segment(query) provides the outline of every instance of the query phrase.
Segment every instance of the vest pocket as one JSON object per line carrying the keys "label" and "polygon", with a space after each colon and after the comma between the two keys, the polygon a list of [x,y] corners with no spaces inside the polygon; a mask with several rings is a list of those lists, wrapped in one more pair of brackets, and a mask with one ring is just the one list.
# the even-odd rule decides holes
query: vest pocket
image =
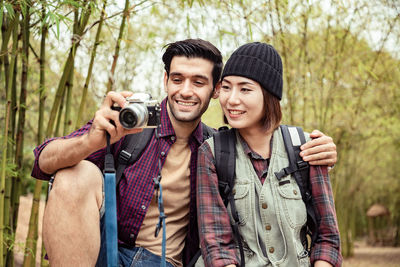
{"label": "vest pocket", "polygon": [[294,180],[290,180],[290,183],[286,183],[283,185],[277,187],[281,199],[283,210],[288,221],[291,227],[295,228],[303,226],[306,222],[307,216],[305,205],[302,199],[300,190],[298,186]]}
{"label": "vest pocket", "polygon": [[233,193],[235,202],[235,206],[237,211],[239,215],[239,224],[241,225],[245,225],[248,219],[250,210],[249,190],[250,186],[249,184],[236,184],[233,189]]}

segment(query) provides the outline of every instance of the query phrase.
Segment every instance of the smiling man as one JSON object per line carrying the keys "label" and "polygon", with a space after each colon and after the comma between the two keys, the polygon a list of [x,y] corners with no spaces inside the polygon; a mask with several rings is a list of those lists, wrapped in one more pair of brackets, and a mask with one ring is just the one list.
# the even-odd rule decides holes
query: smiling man
{"label": "smiling man", "polygon": [[[222,57],[220,51],[209,42],[199,39],[189,39],[169,44],[162,58],[165,66],[164,85],[167,96],[161,103],[160,125],[140,157],[131,165],[126,168],[117,189],[117,202],[119,253],[119,266],[160,266],[161,259],[162,235],[155,237],[154,231],[159,219],[158,206],[153,178],[161,174],[161,181],[166,219],[166,250],[167,266],[185,266],[199,249],[195,195],[197,154],[198,148],[204,140],[203,130],[206,126],[200,122],[201,116],[207,108],[212,97],[216,98],[215,89],[218,85],[222,67]],[[131,93],[123,92],[109,92],[100,108],[92,120],[80,129],[65,137],[50,139],[35,149],[35,163],[31,176],[41,179],[53,181],[44,217],[43,236],[51,266],[106,266],[102,229],[104,219],[103,177],[101,171],[104,165],[106,138],[106,132],[110,133],[114,157],[118,156],[125,136],[141,130],[126,130],[120,125],[117,111],[110,109],[114,102],[123,108],[125,99]],[[327,164],[336,162],[336,150],[331,138],[318,133],[313,137],[319,137],[307,145],[312,149],[303,150],[312,160],[322,160]],[[114,121],[115,125],[111,124],[110,120]]]}

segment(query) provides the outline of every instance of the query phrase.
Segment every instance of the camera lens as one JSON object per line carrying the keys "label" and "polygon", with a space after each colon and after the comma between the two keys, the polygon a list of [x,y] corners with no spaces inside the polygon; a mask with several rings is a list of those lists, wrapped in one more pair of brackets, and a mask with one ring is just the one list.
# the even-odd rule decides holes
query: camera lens
{"label": "camera lens", "polygon": [[133,128],[136,126],[137,122],[137,117],[134,111],[133,111],[129,109],[125,109],[120,112],[120,122],[123,127],[128,129]]}
{"label": "camera lens", "polygon": [[120,122],[123,127],[127,129],[131,129],[137,127],[142,127],[146,126],[148,118],[148,114],[147,109],[144,105],[135,103],[134,103],[127,106],[120,111],[119,118]]}
{"label": "camera lens", "polygon": [[123,120],[125,124],[130,125],[135,125],[137,121],[137,119],[135,115],[133,113],[129,112],[125,112],[123,115]]}

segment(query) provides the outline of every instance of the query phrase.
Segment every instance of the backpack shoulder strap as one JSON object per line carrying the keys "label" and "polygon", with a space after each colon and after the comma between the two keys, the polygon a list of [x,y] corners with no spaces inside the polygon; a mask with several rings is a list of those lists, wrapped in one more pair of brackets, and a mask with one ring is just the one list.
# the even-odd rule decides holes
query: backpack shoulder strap
{"label": "backpack shoulder strap", "polygon": [[232,190],[234,184],[235,172],[236,141],[236,135],[234,130],[226,127],[220,127],[218,131],[213,135],[214,141],[214,156],[216,165],[216,169],[218,177],[219,188],[220,194],[226,206],[228,203],[228,196]]}
{"label": "backpack shoulder strap", "polygon": [[235,206],[235,202],[232,191],[234,185],[235,175],[236,143],[236,134],[234,129],[229,129],[226,127],[220,127],[217,133],[213,134],[214,142],[214,156],[216,164],[216,170],[218,177],[219,192],[226,207],[229,203],[230,204],[232,219],[233,217],[234,222],[231,226],[239,248],[241,260],[240,265],[241,267],[245,266],[244,249],[243,250],[242,238],[239,231],[239,216]]}
{"label": "backpack shoulder strap", "polygon": [[310,167],[308,163],[304,161],[300,155],[301,150],[300,146],[306,142],[304,133],[302,127],[297,127],[285,125],[280,126],[283,138],[289,161],[289,167],[285,168],[278,173],[276,173],[278,180],[287,175],[293,175],[300,189],[302,198],[307,210],[307,227],[306,234],[311,235],[311,245],[308,245],[308,242],[305,243],[308,249],[311,249],[317,237],[317,223],[314,208],[312,202],[311,186],[309,179],[309,171]]}
{"label": "backpack shoulder strap", "polygon": [[203,131],[203,140],[207,140],[208,138],[212,137],[215,132],[216,134],[216,130],[212,128],[201,122]]}
{"label": "backpack shoulder strap", "polygon": [[118,156],[117,162],[116,181],[116,185],[118,186],[120,180],[125,169],[128,165],[133,163],[136,161],[147,146],[150,141],[152,137],[154,132],[154,128],[145,128],[142,132],[125,136],[125,137],[122,143],[120,152]]}

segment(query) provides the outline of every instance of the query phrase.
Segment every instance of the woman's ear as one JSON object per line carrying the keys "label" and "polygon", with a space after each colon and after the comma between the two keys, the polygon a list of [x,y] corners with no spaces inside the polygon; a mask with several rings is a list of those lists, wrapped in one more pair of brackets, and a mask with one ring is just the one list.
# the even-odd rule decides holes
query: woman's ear
{"label": "woman's ear", "polygon": [[221,87],[221,82],[218,82],[215,87],[212,97],[213,98],[215,99],[219,97],[219,95]]}

